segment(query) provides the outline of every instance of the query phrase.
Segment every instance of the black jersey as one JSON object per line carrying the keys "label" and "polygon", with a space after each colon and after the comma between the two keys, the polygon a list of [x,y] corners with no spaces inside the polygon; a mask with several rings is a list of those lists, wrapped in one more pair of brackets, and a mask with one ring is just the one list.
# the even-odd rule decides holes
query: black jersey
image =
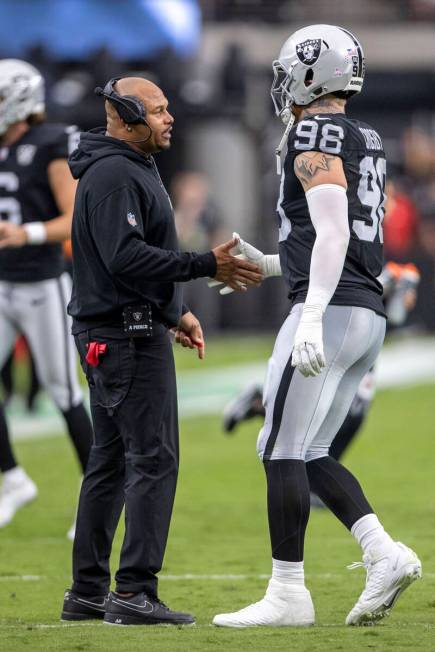
{"label": "black jersey", "polygon": [[347,118],[344,114],[322,114],[299,121],[290,132],[288,142],[288,152],[285,160],[277,209],[280,224],[279,235],[279,248],[281,265],[284,275],[290,286],[289,296],[293,303],[305,301],[308,288],[311,254],[316,235],[310,217],[304,190],[294,171],[294,159],[298,154],[308,151],[319,151],[341,157],[348,186],[347,192],[350,239],[341,277],[330,303],[334,305],[352,305],[370,308],[383,315],[382,287],[377,278],[381,272],[383,261],[383,249],[382,222],[384,217],[386,162],[382,142],[376,131],[366,124],[356,120]]}
{"label": "black jersey", "polygon": [[[50,162],[56,159],[67,159],[70,152],[77,144],[78,136],[77,127],[43,123],[29,129],[20,140],[9,147],[0,148],[0,219],[20,224],[38,221],[46,222],[59,216],[59,210],[49,184],[48,169]],[[28,245],[18,248],[0,249],[0,280],[15,282],[35,282],[59,276],[65,268],[61,243],[46,243],[39,245]]]}

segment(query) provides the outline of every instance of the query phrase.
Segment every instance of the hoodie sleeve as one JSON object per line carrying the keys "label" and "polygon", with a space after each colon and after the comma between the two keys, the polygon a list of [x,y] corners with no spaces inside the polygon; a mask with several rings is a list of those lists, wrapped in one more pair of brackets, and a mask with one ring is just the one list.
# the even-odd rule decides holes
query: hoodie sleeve
{"label": "hoodie sleeve", "polygon": [[112,276],[125,280],[167,282],[187,281],[197,277],[214,276],[216,272],[216,260],[212,251],[202,254],[181,252],[163,249],[146,244],[141,214],[142,210],[137,192],[129,186],[122,186],[103,199],[93,210],[89,219],[89,228],[100,257]]}

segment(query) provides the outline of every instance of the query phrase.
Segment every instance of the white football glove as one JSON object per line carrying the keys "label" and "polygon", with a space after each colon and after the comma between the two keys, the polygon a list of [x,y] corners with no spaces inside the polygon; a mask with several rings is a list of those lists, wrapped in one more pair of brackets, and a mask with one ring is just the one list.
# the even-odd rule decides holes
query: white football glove
{"label": "white football glove", "polygon": [[[282,273],[278,254],[274,255],[266,255],[261,251],[243,240],[238,233],[234,232],[232,237],[238,239],[237,249],[239,254],[235,257],[241,258],[258,265],[264,278],[275,276],[280,276]],[[224,295],[232,293],[234,289],[228,286],[224,286],[220,291],[220,295]],[[212,288],[222,284],[221,282],[211,279],[208,283],[208,287]]]}
{"label": "white football glove", "polygon": [[292,366],[297,368],[305,377],[319,375],[326,364],[323,348],[322,309],[317,306],[304,306],[300,322],[296,331],[292,356]]}

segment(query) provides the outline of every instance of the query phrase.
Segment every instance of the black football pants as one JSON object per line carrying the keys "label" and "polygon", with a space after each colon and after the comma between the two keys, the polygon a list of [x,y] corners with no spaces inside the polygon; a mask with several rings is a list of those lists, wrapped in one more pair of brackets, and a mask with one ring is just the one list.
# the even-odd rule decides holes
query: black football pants
{"label": "black football pants", "polygon": [[[81,490],[73,552],[73,591],[88,595],[106,594],[111,584],[109,561],[113,539],[123,506],[125,505],[125,532],[116,579],[116,590],[122,592],[144,592],[157,597],[157,573],[161,568],[166,545],[177,480],[179,454],[176,386],[172,347],[167,334],[132,340],[107,336],[107,330],[96,329],[79,335],[76,339],[83,367],[86,372],[90,388],[91,409],[95,436]],[[107,344],[107,350],[97,367],[86,365],[85,358],[88,344],[93,341]]]}

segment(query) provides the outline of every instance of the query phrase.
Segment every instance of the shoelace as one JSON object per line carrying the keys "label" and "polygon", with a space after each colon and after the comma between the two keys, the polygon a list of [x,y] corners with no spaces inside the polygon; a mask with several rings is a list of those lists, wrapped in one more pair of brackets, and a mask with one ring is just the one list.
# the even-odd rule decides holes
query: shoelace
{"label": "shoelace", "polygon": [[152,601],[155,602],[160,606],[169,611],[170,609],[163,601],[158,598],[156,598]]}
{"label": "shoelace", "polygon": [[350,570],[353,570],[357,568],[365,568],[367,572],[366,581],[366,585],[363,593],[376,594],[382,592],[386,567],[385,563],[376,568],[376,566],[382,562],[387,562],[389,556],[385,555],[377,558],[365,554],[362,562],[354,562],[346,567]]}
{"label": "shoelace", "polygon": [[353,570],[357,568],[368,568],[368,563],[363,561],[364,562],[354,562],[346,567],[349,570]]}

